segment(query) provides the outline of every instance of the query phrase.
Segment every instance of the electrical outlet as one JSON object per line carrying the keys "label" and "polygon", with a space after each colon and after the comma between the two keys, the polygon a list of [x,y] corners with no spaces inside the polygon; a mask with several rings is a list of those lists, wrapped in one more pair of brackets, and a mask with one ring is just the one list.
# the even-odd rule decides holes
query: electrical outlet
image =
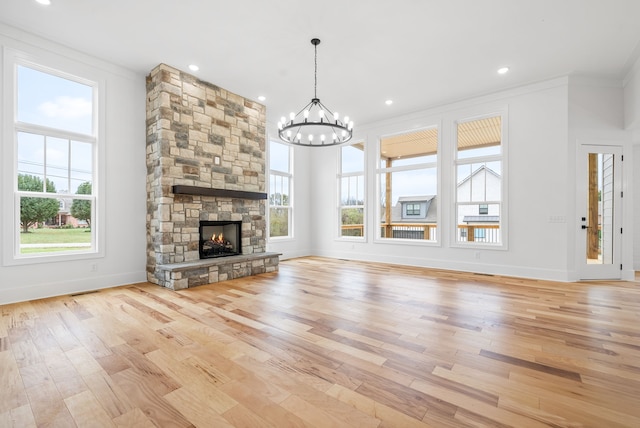
{"label": "electrical outlet", "polygon": [[98,265],[97,263],[93,263],[92,265],[91,263],[91,271],[93,272],[97,272],[98,270]]}

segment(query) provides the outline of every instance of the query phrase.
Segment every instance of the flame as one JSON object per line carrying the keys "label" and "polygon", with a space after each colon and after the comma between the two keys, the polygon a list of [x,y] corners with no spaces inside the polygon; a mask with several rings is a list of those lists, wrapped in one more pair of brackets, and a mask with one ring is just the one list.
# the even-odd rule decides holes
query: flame
{"label": "flame", "polygon": [[216,234],[213,234],[211,238],[211,241],[218,243],[225,243],[223,233],[220,233],[217,237]]}

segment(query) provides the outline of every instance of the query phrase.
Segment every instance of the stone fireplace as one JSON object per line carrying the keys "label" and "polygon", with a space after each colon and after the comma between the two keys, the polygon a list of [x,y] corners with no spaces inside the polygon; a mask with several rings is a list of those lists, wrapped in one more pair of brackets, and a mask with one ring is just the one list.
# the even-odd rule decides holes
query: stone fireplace
{"label": "stone fireplace", "polygon": [[[278,271],[279,254],[266,252],[265,133],[265,107],[164,64],[159,64],[147,77],[147,275],[149,281],[174,290],[267,272]],[[202,224],[210,224],[238,224],[238,237],[228,237],[222,246],[235,246],[234,253],[221,257],[202,257],[204,243],[200,236]],[[205,243],[210,250],[214,243]]]}

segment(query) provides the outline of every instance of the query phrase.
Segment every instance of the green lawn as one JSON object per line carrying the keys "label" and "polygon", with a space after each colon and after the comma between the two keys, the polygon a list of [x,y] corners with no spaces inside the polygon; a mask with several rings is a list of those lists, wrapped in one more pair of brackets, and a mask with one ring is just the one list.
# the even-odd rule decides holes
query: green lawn
{"label": "green lawn", "polygon": [[20,237],[21,244],[53,244],[62,243],[66,244],[73,243],[91,243],[91,232],[89,228],[67,229],[51,229],[43,228],[41,229],[32,229],[27,233],[21,232]]}
{"label": "green lawn", "polygon": [[73,251],[87,251],[91,249],[91,247],[49,247],[45,248],[22,248],[20,251],[21,254],[27,254],[46,253],[66,251],[66,252]]}

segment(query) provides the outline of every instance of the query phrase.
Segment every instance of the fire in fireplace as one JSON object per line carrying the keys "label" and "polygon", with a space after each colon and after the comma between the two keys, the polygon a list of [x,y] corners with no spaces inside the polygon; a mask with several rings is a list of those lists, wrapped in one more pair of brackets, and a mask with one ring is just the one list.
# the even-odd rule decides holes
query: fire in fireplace
{"label": "fire in fireplace", "polygon": [[242,222],[238,221],[200,221],[199,233],[200,237],[199,244],[200,259],[237,255],[241,254],[241,226]]}

